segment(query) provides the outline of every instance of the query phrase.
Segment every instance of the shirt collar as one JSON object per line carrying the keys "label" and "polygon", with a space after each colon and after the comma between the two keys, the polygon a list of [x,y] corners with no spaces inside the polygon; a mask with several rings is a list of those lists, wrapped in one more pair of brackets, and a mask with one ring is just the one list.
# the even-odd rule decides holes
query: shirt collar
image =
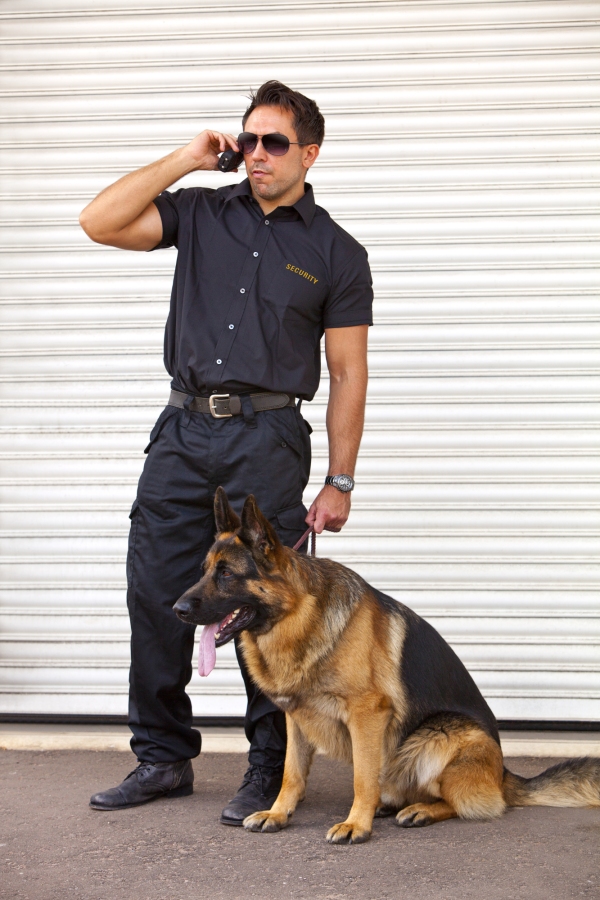
{"label": "shirt collar", "polygon": [[[291,207],[278,207],[282,210],[293,209],[299,214],[307,227],[310,226],[314,217],[316,207],[312,185],[305,183],[305,194]],[[248,177],[242,181],[235,185],[225,199],[226,202],[234,197],[245,196],[253,197]]]}

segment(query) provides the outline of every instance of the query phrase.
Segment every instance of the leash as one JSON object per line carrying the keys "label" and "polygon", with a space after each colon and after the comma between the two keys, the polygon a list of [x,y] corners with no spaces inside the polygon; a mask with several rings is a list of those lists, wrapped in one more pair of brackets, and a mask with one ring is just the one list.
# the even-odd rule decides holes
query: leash
{"label": "leash", "polygon": [[312,526],[310,526],[295,545],[291,548],[296,551],[304,544],[310,534],[311,537],[310,550],[310,555],[315,558],[316,554],[316,535],[314,531]]}

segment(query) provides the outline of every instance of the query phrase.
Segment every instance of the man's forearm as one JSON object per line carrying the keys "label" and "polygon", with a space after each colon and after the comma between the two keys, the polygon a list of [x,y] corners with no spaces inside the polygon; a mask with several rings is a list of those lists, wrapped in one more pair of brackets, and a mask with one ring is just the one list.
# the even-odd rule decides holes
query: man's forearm
{"label": "man's forearm", "polygon": [[331,376],[329,399],[326,418],[329,448],[329,464],[328,475],[347,474],[354,476],[356,463],[364,426],[364,416],[368,375],[366,365],[342,373],[338,376]]}
{"label": "man's forearm", "polygon": [[[325,347],[330,379],[330,389],[326,420],[329,446],[329,463],[328,474],[333,475],[346,474],[353,477],[363,430],[368,375],[367,352],[368,325],[325,329]],[[331,531],[340,531],[348,519],[351,503],[351,494],[341,492],[333,485],[326,485],[321,490],[311,505],[305,521],[319,534],[325,529]]]}
{"label": "man's forearm", "polygon": [[117,233],[137,219],[154,199],[165,189],[197,167],[198,163],[190,154],[186,146],[155,162],[125,176],[102,191],[81,213],[80,223],[89,236],[97,240]]}
{"label": "man's forearm", "polygon": [[[330,392],[326,418],[329,446],[329,460],[328,475],[348,474],[353,477],[363,430],[367,382],[366,354],[363,362],[357,362],[349,368],[330,370]],[[313,502],[305,520],[319,534],[324,529],[331,531],[340,531],[348,518],[351,504],[351,493],[341,493],[335,486],[324,486]]]}

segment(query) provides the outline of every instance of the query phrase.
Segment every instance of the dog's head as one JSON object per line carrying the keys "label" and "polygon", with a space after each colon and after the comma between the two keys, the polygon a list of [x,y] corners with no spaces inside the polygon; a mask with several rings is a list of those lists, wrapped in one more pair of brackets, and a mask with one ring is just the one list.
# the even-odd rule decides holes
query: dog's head
{"label": "dog's head", "polygon": [[219,486],[215,495],[214,508],[217,536],[206,557],[203,577],[176,602],[174,609],[180,619],[187,623],[203,625],[219,624],[214,634],[215,646],[223,646],[238,633],[246,629],[261,633],[268,631],[283,614],[284,590],[282,569],[289,553],[283,546],[269,522],[260,511],[253,496],[248,497],[243,508],[241,520],[231,508],[224,490]]}

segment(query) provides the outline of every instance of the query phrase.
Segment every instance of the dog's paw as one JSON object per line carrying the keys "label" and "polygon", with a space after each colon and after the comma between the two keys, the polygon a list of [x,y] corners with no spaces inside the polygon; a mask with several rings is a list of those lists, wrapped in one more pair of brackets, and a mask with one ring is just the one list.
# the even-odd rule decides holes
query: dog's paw
{"label": "dog's paw", "polygon": [[272,833],[280,830],[287,826],[290,817],[284,815],[275,813],[270,810],[257,812],[245,818],[243,822],[244,829],[254,832]]}
{"label": "dog's paw", "polygon": [[395,821],[399,826],[407,828],[422,827],[432,824],[434,820],[427,807],[421,804],[414,804],[404,808],[397,813]]}
{"label": "dog's paw", "polygon": [[347,843],[352,844],[365,842],[369,840],[371,834],[370,830],[363,827],[350,821],[335,824],[328,832],[326,838],[329,843]]}

